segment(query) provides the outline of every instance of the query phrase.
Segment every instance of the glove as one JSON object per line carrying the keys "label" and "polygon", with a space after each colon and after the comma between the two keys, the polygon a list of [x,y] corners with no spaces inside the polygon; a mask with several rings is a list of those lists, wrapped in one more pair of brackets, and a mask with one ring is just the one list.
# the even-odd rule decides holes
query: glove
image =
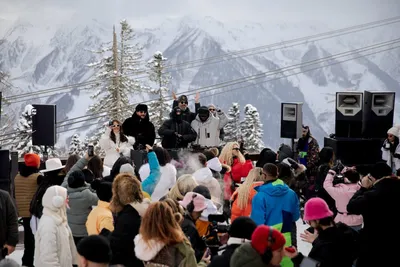
{"label": "glove", "polygon": [[250,160],[251,159],[249,153],[246,153],[245,152],[244,157],[246,160]]}

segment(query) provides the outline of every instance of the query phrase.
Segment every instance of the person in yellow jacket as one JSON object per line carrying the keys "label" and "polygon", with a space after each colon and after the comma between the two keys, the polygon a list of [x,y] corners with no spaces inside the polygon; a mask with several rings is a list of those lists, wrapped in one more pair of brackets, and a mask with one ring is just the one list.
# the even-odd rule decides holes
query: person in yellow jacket
{"label": "person in yellow jacket", "polygon": [[112,196],[112,183],[99,180],[94,180],[91,185],[91,186],[96,192],[99,199],[97,205],[90,213],[86,222],[86,228],[89,235],[99,235],[102,230],[106,229],[111,232],[114,231],[113,215],[109,207]]}

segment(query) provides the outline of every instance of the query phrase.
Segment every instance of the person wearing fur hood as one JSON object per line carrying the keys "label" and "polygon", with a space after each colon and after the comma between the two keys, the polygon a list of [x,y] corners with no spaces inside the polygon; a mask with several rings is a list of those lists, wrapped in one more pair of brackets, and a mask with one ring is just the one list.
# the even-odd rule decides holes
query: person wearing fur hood
{"label": "person wearing fur hood", "polygon": [[35,248],[34,265],[42,267],[70,267],[78,264],[78,257],[76,248],[70,227],[68,225],[66,212],[68,205],[67,189],[60,186],[52,186],[48,188],[43,196],[42,202],[43,206],[43,214],[39,222],[38,228],[35,237]]}
{"label": "person wearing fur hood", "polygon": [[139,181],[136,177],[129,173],[120,173],[115,179],[113,183],[112,194],[112,199],[110,205],[111,212],[117,213],[114,230],[110,236],[110,244],[112,251],[112,259],[111,264],[120,264],[129,267],[136,267],[143,266],[143,263],[136,257],[134,252],[135,246],[133,241],[135,237],[139,232],[142,218],[150,204],[150,200],[144,198],[141,190],[141,186]]}
{"label": "person wearing fur hood", "polygon": [[400,126],[395,126],[391,128],[390,128],[387,133],[387,137],[384,142],[381,149],[382,153],[382,160],[386,161],[387,165],[391,167],[394,174],[396,173],[396,171],[400,169],[400,144],[399,140],[400,134]]}

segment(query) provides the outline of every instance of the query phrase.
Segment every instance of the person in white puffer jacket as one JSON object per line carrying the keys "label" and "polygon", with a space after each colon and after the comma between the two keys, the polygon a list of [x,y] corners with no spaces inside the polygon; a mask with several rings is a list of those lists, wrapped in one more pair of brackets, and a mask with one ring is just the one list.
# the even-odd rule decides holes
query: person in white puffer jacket
{"label": "person in white puffer jacket", "polygon": [[195,130],[197,134],[197,138],[193,143],[193,145],[203,147],[217,147],[221,144],[220,135],[220,130],[225,127],[229,120],[225,113],[220,110],[217,111],[217,116],[213,116],[210,112],[207,107],[200,107],[198,110],[198,114],[196,117],[196,119],[191,122],[191,127]]}
{"label": "person in white puffer jacket", "polygon": [[395,126],[391,128],[390,128],[387,133],[387,138],[384,142],[381,149],[382,151],[382,158],[385,162],[386,160],[387,165],[391,167],[394,174],[396,174],[396,171],[400,169],[400,145],[399,141],[400,133],[400,126]]}
{"label": "person in white puffer jacket", "polygon": [[202,168],[199,169],[193,173],[193,176],[198,184],[201,185],[206,186],[209,190],[211,194],[211,198],[213,202],[217,205],[220,205],[221,203],[222,190],[220,185],[217,179],[214,178],[212,173],[208,166],[207,165],[207,159],[205,155],[203,154],[199,154],[198,159],[199,157],[199,163],[201,164]]}
{"label": "person in white puffer jacket", "polygon": [[70,227],[68,226],[66,210],[68,206],[67,189],[60,186],[51,186],[46,191],[42,199],[43,207],[43,216],[41,217],[35,237],[35,246],[34,265],[39,267],[70,267],[78,264],[78,255]]}
{"label": "person in white puffer jacket", "polygon": [[121,155],[128,157],[130,157],[130,152],[133,147],[134,142],[135,144],[135,139],[132,137],[128,137],[123,134],[121,127],[121,123],[117,120],[113,120],[106,129],[105,133],[102,136],[99,142],[100,146],[105,152],[104,165],[110,168],[112,168],[114,164]]}

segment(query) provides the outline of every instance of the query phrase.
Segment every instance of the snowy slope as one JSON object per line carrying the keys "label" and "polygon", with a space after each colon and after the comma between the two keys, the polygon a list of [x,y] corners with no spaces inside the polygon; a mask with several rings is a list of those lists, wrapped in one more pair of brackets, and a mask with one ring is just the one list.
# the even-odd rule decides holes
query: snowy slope
{"label": "snowy slope", "polygon": [[[179,92],[202,90],[202,88],[302,63],[373,44],[397,38],[389,26],[325,40],[274,49],[251,50],[247,53],[237,56],[229,55],[212,60],[202,61],[196,60],[217,57],[227,52],[251,48],[333,30],[321,23],[310,21],[295,24],[281,23],[264,25],[252,22],[238,22],[232,25],[223,23],[211,17],[186,17],[165,19],[157,28],[136,27],[138,42],[144,46],[143,66],[152,53],[158,50],[162,51],[172,65],[186,62],[197,61],[191,64],[169,68],[173,78],[170,88]],[[334,92],[346,90],[393,90],[400,93],[400,87],[393,82],[400,80],[398,67],[399,49],[371,56],[364,60],[355,60],[310,71],[306,66],[286,72],[278,80],[276,75],[235,84],[215,90],[205,92],[201,94],[201,104],[214,103],[227,110],[233,101],[240,103],[242,107],[249,103],[257,107],[264,126],[264,144],[275,147],[282,142],[279,138],[280,102],[299,101],[304,102],[304,122],[312,128],[313,133],[321,143],[325,134],[333,132],[334,122]],[[27,18],[0,24],[0,32],[6,37],[0,46],[0,70],[9,72],[13,78],[12,83],[24,91],[33,91],[86,81],[94,74],[85,65],[97,59],[89,50],[96,50],[102,43],[111,42],[112,26],[89,18],[72,17],[69,23],[63,23],[66,18],[58,22],[47,25]],[[58,108],[58,122],[84,115],[91,101],[89,97],[92,92],[85,90],[85,86],[51,93],[39,99],[26,98],[26,102],[13,105],[22,105],[28,103],[56,103]],[[70,125],[59,130],[65,131],[72,128],[83,127],[59,134],[59,145],[64,147],[74,132],[80,132],[82,136],[90,133],[94,126],[87,126],[97,121],[91,120]],[[146,74],[139,75],[143,83],[147,82]],[[305,73],[292,75],[301,71]],[[400,115],[398,108],[395,114]]]}

